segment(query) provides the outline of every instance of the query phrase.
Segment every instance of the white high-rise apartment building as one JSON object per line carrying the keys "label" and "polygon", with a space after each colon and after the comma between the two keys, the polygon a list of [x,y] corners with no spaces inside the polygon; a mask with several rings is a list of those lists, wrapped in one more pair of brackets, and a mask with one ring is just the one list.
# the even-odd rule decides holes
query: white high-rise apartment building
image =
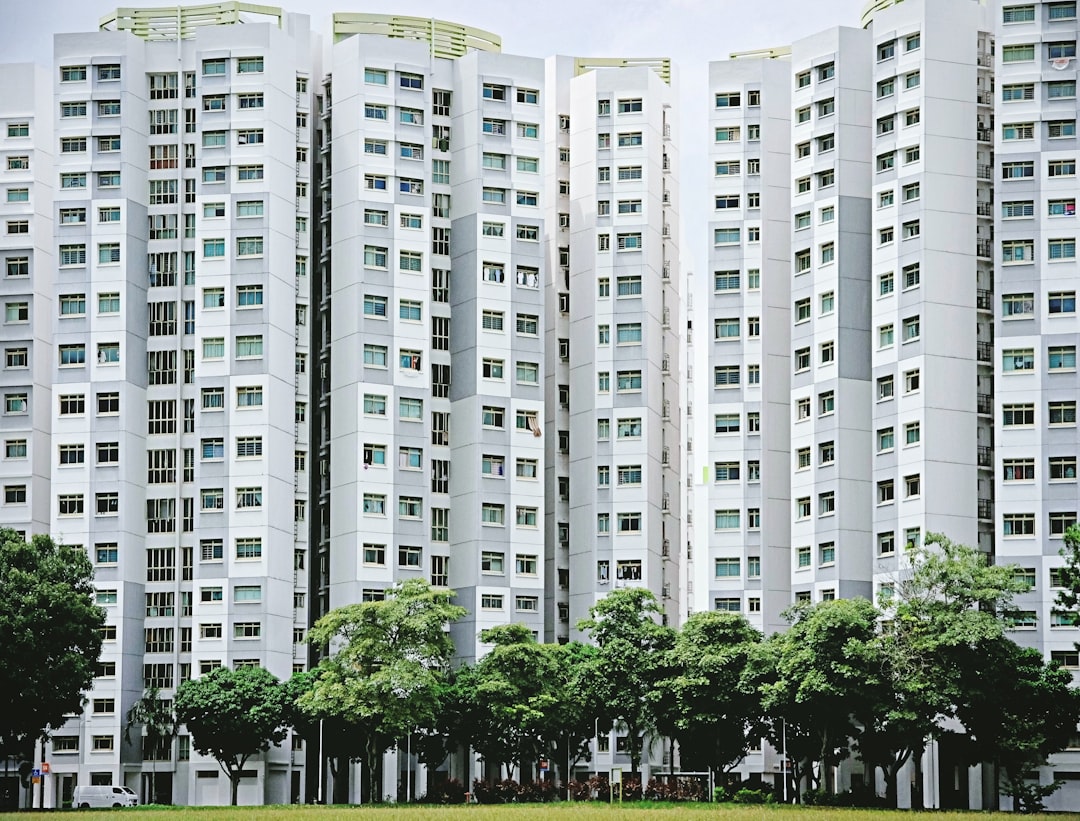
{"label": "white high-rise apartment building", "polygon": [[709,393],[702,412],[693,415],[695,450],[688,453],[695,482],[700,482],[694,505],[699,518],[692,526],[694,609],[719,609],[743,613],[759,629],[779,630],[777,618],[790,600],[788,573],[790,528],[789,505],[789,391],[788,358],[791,242],[787,229],[790,212],[790,61],[752,53],[710,65],[710,158],[712,213],[706,283],[697,290],[699,321],[690,364]]}
{"label": "white high-rise apartment building", "polygon": [[[1076,373],[1077,319],[1076,197],[1077,119],[1076,78],[1077,6],[1075,2],[1003,3],[996,20],[994,169],[995,204],[993,211],[995,270],[993,377],[994,446],[993,457],[994,543],[997,562],[1018,564],[1033,589],[1017,601],[1023,612],[1012,638],[1023,644],[1039,648],[1051,659],[1074,671],[1080,668],[1074,619],[1055,608],[1062,533],[1078,519],[1077,462],[1079,443],[1076,421],[1078,390]],[[1063,777],[1067,785],[1047,802],[1052,809],[1074,809],[1080,792],[1075,786],[1080,759],[1075,751],[1055,756],[1052,765],[1040,773],[1043,783]]]}
{"label": "white high-rise apartment building", "polygon": [[[784,628],[783,610],[794,601],[886,595],[903,568],[903,547],[937,531],[1020,567],[1031,584],[1014,637],[1079,670],[1072,620],[1054,610],[1061,532],[1077,518],[1075,327],[1076,2],[874,0],[857,28],[836,28],[709,66],[709,247],[703,272],[680,272],[677,110],[669,60],[506,56],[496,35],[450,22],[339,13],[323,47],[304,16],[238,4],[118,12],[95,34],[57,36],[52,71],[5,65],[0,103],[0,243],[4,309],[2,523],[85,546],[97,568],[98,599],[109,615],[102,664],[85,712],[53,732],[46,805],[62,805],[75,783],[126,783],[150,798],[142,773],[158,768],[159,795],[188,804],[220,802],[227,785],[181,734],[168,752],[141,754],[123,739],[124,713],[149,685],[171,695],[179,682],[220,665],[261,664],[282,678],[306,664],[305,628],[330,607],[378,598],[392,582],[416,576],[453,589],[470,614],[452,629],[461,661],[483,656],[482,629],[519,621],[547,642],[581,637],[573,626],[610,589],[642,585],[657,593],[673,626],[686,608],[741,612],[766,633]],[[902,801],[945,807],[991,805],[991,785],[945,741],[928,750],[922,783],[902,787]],[[253,763],[242,801],[285,801],[303,795],[303,749],[293,742]],[[780,762],[768,748],[744,762],[745,773],[774,773]],[[1065,753],[1042,774],[1072,781],[1078,763]],[[618,742],[598,738],[596,763],[619,766]],[[384,786],[392,794],[401,766],[389,755]],[[1059,808],[1075,800],[1068,787],[1050,800]]]}
{"label": "white high-rise apartment building", "polygon": [[[574,623],[615,586],[647,586],[664,601],[665,619],[676,625],[681,607],[681,372],[677,165],[670,61],[502,55],[498,36],[444,21],[357,14],[335,15],[325,74],[307,17],[231,3],[215,6],[119,11],[97,33],[56,36],[53,72],[10,66],[3,96],[5,345],[4,525],[85,546],[95,565],[98,603],[106,609],[105,649],[86,711],[52,732],[45,805],[63,806],[76,783],[127,784],[148,800],[204,804],[224,801],[226,781],[183,732],[163,750],[142,752],[124,739],[127,709],[151,686],[170,699],[179,683],[219,666],[262,665],[283,679],[307,664],[306,627],[332,607],[379,598],[393,582],[417,576],[454,589],[469,615],[451,628],[462,661],[483,656],[482,629],[519,621],[545,641],[569,641]],[[249,763],[240,802],[284,802],[304,797],[303,744],[294,739]],[[384,788],[395,791],[399,764],[388,755]],[[156,770],[156,796],[145,775]]]}
{"label": "white high-rise apartment building", "polygon": [[52,200],[55,186],[52,139],[54,112],[50,97],[51,81],[46,69],[27,64],[0,67],[0,153],[0,172],[3,176],[3,191],[0,197],[0,254],[4,266],[0,276],[4,304],[3,335],[4,360],[0,376],[4,403],[0,415],[3,431],[1,468],[3,525],[27,535],[49,532],[51,501],[49,482],[51,468],[50,409],[52,402],[53,350],[52,346],[54,253]]}
{"label": "white high-rise apartment building", "polygon": [[556,492],[569,524],[569,631],[559,630],[559,637],[581,637],[575,626],[611,588],[643,586],[658,594],[672,625],[678,622],[682,443],[679,406],[680,316],[676,150],[672,135],[675,118],[668,60],[627,66],[623,61],[595,61],[562,57],[549,60],[548,83],[557,90],[570,161],[558,168],[558,267],[552,297],[559,300],[551,328],[557,332],[554,370],[558,402],[557,414],[566,427],[558,431]]}
{"label": "white high-rise apartment building", "polygon": [[[784,622],[757,589],[776,590],[773,606],[855,595],[885,597],[904,570],[903,548],[936,531],[985,551],[998,562],[1019,564],[1032,586],[1013,636],[1069,667],[1078,667],[1073,621],[1053,610],[1060,535],[1076,520],[1075,320],[1075,207],[1075,2],[1005,4],[884,0],[867,5],[861,29],[832,29],[771,51],[741,54],[711,66],[710,91],[715,137],[710,157],[714,222],[710,223],[712,298],[708,311],[710,385],[694,381],[698,401],[708,393],[711,449],[691,458],[716,526],[697,532],[695,578],[710,594],[692,597],[694,609],[741,610],[770,631]],[[901,802],[944,807],[997,805],[991,783],[979,769],[960,766],[957,746],[944,739],[927,752],[921,784],[901,778]],[[790,434],[790,462],[749,469],[757,448],[740,443],[749,394],[736,395],[729,382],[762,358],[761,389],[790,385],[791,418],[761,416],[761,441]],[[778,508],[791,533],[785,566],[770,568],[752,533],[741,534],[726,514],[790,492],[790,508]],[[773,93],[791,107],[780,115],[791,127],[791,176],[774,186],[755,177],[772,173],[753,139],[768,139],[767,73],[784,77]],[[791,199],[790,217],[772,227],[752,210],[782,185]],[[776,272],[782,286],[759,274],[757,248],[777,250],[790,240],[790,255]],[[1077,764],[1070,753],[1057,756],[1041,777],[1071,780]],[[760,302],[772,285],[782,323],[772,322]],[[746,772],[778,770],[766,751],[764,760],[747,759]],[[1051,800],[1062,809],[1076,799],[1067,787]],[[839,778],[857,784],[864,774],[848,769]],[[741,489],[744,473],[762,482]],[[763,315],[760,331],[746,319]],[[763,540],[773,517],[764,516]]]}
{"label": "white high-rise apartment building", "polygon": [[575,624],[602,595],[616,586],[645,585],[666,600],[678,596],[679,494],[678,286],[676,157],[673,143],[669,62],[502,55],[497,35],[443,21],[336,14],[324,113],[323,190],[334,204],[324,212],[319,314],[320,378],[316,615],[336,606],[379,598],[390,583],[414,577],[452,588],[469,614],[450,627],[459,659],[473,662],[489,649],[478,637],[486,627],[523,622],[543,641],[567,641]]}
{"label": "white high-rise apartment building", "polygon": [[[21,66],[5,67],[5,312],[5,525],[84,546],[95,566],[98,603],[106,610],[105,645],[84,713],[51,730],[47,807],[69,802],[74,784],[128,784],[146,800],[220,804],[229,794],[216,763],[195,754],[185,732],[161,750],[142,750],[125,739],[125,714],[148,687],[170,699],[181,682],[218,666],[261,665],[283,679],[306,662],[307,531],[308,275],[315,86],[320,68],[306,16],[226,7],[125,11],[104,22],[101,32],[56,36],[52,76]],[[300,796],[300,756],[286,745],[249,764],[256,777],[241,784],[243,801],[282,802]],[[150,768],[157,769],[157,797],[148,789]]]}
{"label": "white high-rise apartment building", "polygon": [[322,457],[331,467],[327,577],[318,581],[330,589],[320,608],[376,598],[393,581],[416,576],[453,589],[470,614],[452,628],[458,655],[469,660],[483,654],[479,631],[508,622],[524,622],[539,636],[544,630],[544,286],[543,99],[544,61],[501,54],[497,36],[471,29],[459,46],[438,41],[465,29],[437,20],[433,42],[424,26],[412,32],[420,42],[385,33],[410,31],[408,22],[370,15],[338,15],[326,114],[327,174],[334,200],[326,234],[329,263],[323,281],[332,306],[323,345],[331,362],[329,387],[329,445]]}

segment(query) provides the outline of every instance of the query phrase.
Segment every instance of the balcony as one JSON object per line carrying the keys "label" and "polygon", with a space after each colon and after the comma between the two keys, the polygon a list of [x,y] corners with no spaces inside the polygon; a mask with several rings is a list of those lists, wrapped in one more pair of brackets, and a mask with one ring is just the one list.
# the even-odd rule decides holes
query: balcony
{"label": "balcony", "polygon": [[670,373],[670,355],[663,355],[661,363],[661,367],[662,373],[666,375]]}
{"label": "balcony", "polygon": [[991,143],[993,140],[993,131],[987,128],[979,127],[977,129],[977,141],[982,142]]}
{"label": "balcony", "polygon": [[993,215],[993,204],[988,202],[977,202],[977,216],[992,217]]}
{"label": "balcony", "polygon": [[662,450],[662,456],[661,460],[663,465],[670,465],[670,451],[669,447],[665,446]]}
{"label": "balcony", "polygon": [[993,343],[987,342],[977,342],[977,361],[988,363],[992,362],[993,356]]}
{"label": "balcony", "polygon": [[986,446],[979,446],[977,450],[977,462],[980,467],[992,468],[993,462],[993,448]]}
{"label": "balcony", "polygon": [[671,416],[671,412],[670,401],[665,399],[662,404],[662,417],[665,421],[670,420]]}
{"label": "balcony", "polygon": [[977,178],[984,180],[993,180],[993,166],[991,165],[979,163],[977,166]]}
{"label": "balcony", "polygon": [[662,312],[662,325],[665,329],[670,328],[670,308],[665,307]]}
{"label": "balcony", "polygon": [[666,558],[670,556],[670,539],[664,539],[662,542],[662,556]]}
{"label": "balcony", "polygon": [[992,415],[993,411],[993,400],[991,394],[978,393],[977,396],[977,410],[979,414],[986,415]]}
{"label": "balcony", "polygon": [[977,242],[976,255],[981,258],[992,259],[993,254],[992,249],[992,242],[989,240],[978,240]]}
{"label": "balcony", "polygon": [[986,521],[993,521],[993,501],[988,499],[979,499],[977,510],[978,519]]}
{"label": "balcony", "polygon": [[976,305],[979,310],[988,311],[992,311],[993,307],[992,302],[992,294],[989,290],[983,289],[977,289]]}

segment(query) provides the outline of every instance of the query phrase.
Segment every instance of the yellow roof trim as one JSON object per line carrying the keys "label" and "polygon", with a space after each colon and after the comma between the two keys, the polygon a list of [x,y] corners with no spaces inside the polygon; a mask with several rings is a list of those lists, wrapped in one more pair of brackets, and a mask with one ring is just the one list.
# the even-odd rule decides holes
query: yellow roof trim
{"label": "yellow roof trim", "polygon": [[420,41],[430,45],[433,56],[445,58],[456,58],[474,50],[499,53],[502,49],[501,37],[490,32],[448,21],[419,17],[339,12],[333,14],[333,36],[335,42],[357,34],[372,34],[395,38]]}
{"label": "yellow roof trim", "polygon": [[278,7],[229,0],[222,2],[200,5],[147,8],[123,7],[100,19],[99,26],[101,30],[129,31],[136,36],[150,40],[171,40],[192,38],[197,28],[207,26],[237,24],[247,22],[246,15],[274,18],[280,29],[284,12]]}
{"label": "yellow roof trim", "polygon": [[616,57],[604,58],[592,58],[576,57],[575,62],[575,77],[593,70],[603,68],[623,68],[643,66],[653,69],[661,78],[666,83],[670,85],[671,79],[671,59],[663,57],[645,58],[620,58]]}
{"label": "yellow roof trim", "polygon": [[791,56],[791,46],[783,46],[781,47],[763,48],[759,49],[733,52],[729,53],[729,59],[759,58],[762,59],[779,59]]}

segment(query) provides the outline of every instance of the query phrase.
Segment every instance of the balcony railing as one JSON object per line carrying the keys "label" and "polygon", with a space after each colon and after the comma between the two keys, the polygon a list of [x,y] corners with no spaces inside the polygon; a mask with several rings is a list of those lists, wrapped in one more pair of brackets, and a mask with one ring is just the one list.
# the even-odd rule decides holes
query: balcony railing
{"label": "balcony railing", "polygon": [[991,467],[993,463],[993,449],[987,446],[979,446],[977,455],[978,465],[981,467]]}
{"label": "balcony railing", "polygon": [[990,394],[979,393],[977,396],[977,409],[978,413],[986,415],[991,415],[993,411],[993,404],[992,395]]}
{"label": "balcony railing", "polygon": [[981,362],[992,362],[993,356],[993,343],[987,342],[977,342],[977,359]]}
{"label": "balcony railing", "polygon": [[977,513],[979,520],[993,520],[993,501],[986,499],[978,499]]}
{"label": "balcony railing", "polygon": [[981,310],[992,310],[992,294],[989,290],[983,289],[977,289],[977,295],[976,300],[977,308]]}

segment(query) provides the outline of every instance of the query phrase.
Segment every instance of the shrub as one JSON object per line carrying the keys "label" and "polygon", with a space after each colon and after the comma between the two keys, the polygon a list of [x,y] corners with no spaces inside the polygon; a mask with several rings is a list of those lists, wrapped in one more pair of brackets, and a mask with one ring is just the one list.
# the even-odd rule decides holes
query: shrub
{"label": "shrub", "polygon": [[477,802],[482,804],[525,803],[540,803],[558,800],[559,792],[557,785],[551,780],[521,784],[512,779],[505,779],[493,784],[477,779],[473,783],[473,794]]}
{"label": "shrub", "polygon": [[753,789],[744,787],[737,790],[731,798],[731,802],[739,804],[763,804],[774,803],[775,799],[770,791],[759,789]]}
{"label": "shrub", "polygon": [[451,778],[434,785],[429,790],[427,794],[419,801],[423,803],[438,804],[460,804],[465,802],[465,786],[460,780]]}

